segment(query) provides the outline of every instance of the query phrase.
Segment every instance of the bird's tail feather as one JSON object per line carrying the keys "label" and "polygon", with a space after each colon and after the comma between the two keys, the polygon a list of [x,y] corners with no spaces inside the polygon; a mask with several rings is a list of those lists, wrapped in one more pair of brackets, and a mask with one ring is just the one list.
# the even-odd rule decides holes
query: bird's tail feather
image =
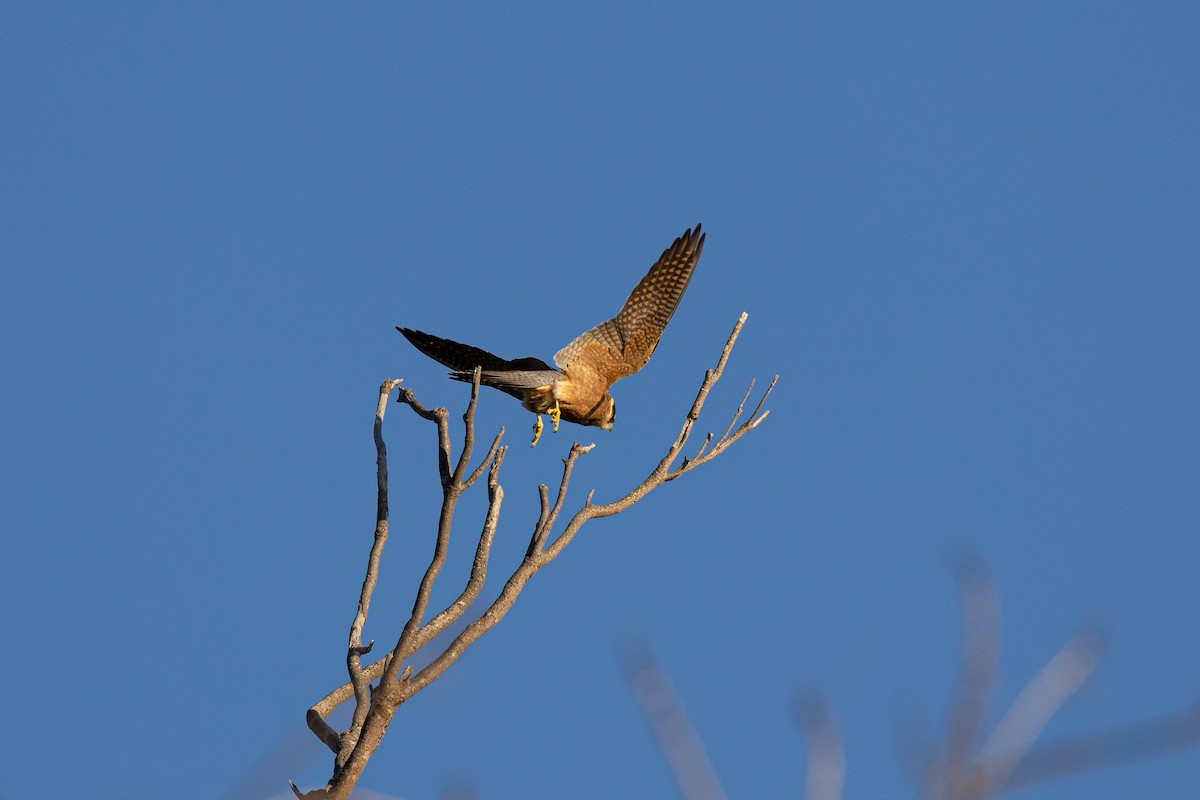
{"label": "bird's tail feather", "polygon": [[476,367],[481,368],[481,384],[493,387],[523,400],[528,390],[549,385],[562,376],[561,372],[535,357],[507,360],[478,348],[415,330],[398,327],[399,331],[421,352],[453,370],[449,375],[456,380],[471,382]]}
{"label": "bird's tail feather", "polygon": [[[543,370],[509,370],[503,371],[481,370],[480,384],[496,388],[522,398],[526,390],[548,386],[563,375],[560,371],[550,369]],[[450,378],[461,381],[472,382],[474,370],[457,370],[449,373]]]}

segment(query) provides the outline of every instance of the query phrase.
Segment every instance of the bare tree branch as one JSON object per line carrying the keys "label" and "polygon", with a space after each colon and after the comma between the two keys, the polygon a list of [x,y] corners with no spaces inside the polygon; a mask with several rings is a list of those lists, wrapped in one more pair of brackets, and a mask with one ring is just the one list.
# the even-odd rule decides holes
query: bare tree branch
{"label": "bare tree branch", "polygon": [[498,473],[508,447],[500,447],[494,454],[489,472],[488,487],[489,503],[469,577],[462,593],[445,609],[433,617],[417,634],[417,648],[435,637],[460,618],[477,598],[484,584],[490,552],[499,518],[500,507],[503,499],[503,490],[498,481]]}
{"label": "bare tree branch", "polygon": [[[425,666],[417,670],[407,661],[462,617],[481,594],[504,495],[497,477],[507,449],[501,445],[503,430],[495,437],[486,457],[468,474],[475,436],[475,417],[481,373],[476,369],[464,422],[462,449],[454,461],[449,430],[449,414],[444,408],[426,409],[409,389],[400,388],[397,399],[437,427],[438,467],[443,496],[432,557],[417,589],[412,610],[392,650],[384,658],[364,667],[360,659],[374,644],[362,645],[362,635],[378,573],[379,556],[387,539],[387,486],[386,455],[381,432],[386,398],[401,382],[387,380],[381,389],[375,429],[379,492],[376,532],[356,617],[352,623],[347,659],[349,682],[329,693],[308,710],[308,726],[319,739],[337,753],[332,777],[325,789],[304,796],[340,800],[347,798],[400,706],[439,677],[461,654],[506,615],[529,580],[562,552],[588,520],[618,514],[662,484],[715,457],[768,416],[761,406],[775,384],[774,379],[748,419],[735,429],[749,395],[749,390],[725,432],[710,451],[670,469],[686,442],[712,388],[720,378],[746,318],[743,313],[735,325],[714,368],[707,372],[678,436],[661,461],[641,484],[613,503],[593,505],[594,488],[556,539],[550,537],[564,506],[574,466],[594,445],[572,444],[552,506],[547,486],[539,486],[541,509],[525,555],[489,606],[464,628]],[[458,499],[487,469],[488,505],[468,580],[455,601],[425,621],[434,586],[445,563]],[[351,727],[339,736],[324,720],[333,709],[352,696],[356,701]]]}
{"label": "bare tree branch", "polygon": [[1085,632],[1072,638],[1025,687],[980,749],[976,759],[987,776],[987,792],[994,794],[1005,786],[1012,772],[1027,754],[1051,718],[1094,672],[1098,666],[1104,650],[1104,639],[1093,632]]}
{"label": "bare tree branch", "polygon": [[544,545],[547,535],[556,522],[563,505],[574,466],[579,457],[591,451],[595,445],[584,446],[574,442],[567,458],[563,460],[564,468],[553,508],[546,509],[546,486],[540,486],[539,490],[542,500],[542,512],[535,526],[527,556],[530,557],[539,552]]}
{"label": "bare tree branch", "polygon": [[1065,775],[1142,759],[1200,745],[1200,704],[1179,712],[1140,722],[1062,740],[1033,748],[1013,772],[1003,789],[1010,790]]}
{"label": "bare tree branch", "polygon": [[818,695],[812,695],[796,700],[794,711],[804,733],[807,749],[807,766],[805,800],[840,800],[844,784],[845,768],[845,754],[840,734],[824,698]]}
{"label": "bare tree branch", "polygon": [[718,780],[701,741],[687,716],[684,706],[675,692],[666,673],[660,668],[648,648],[642,646],[629,649],[625,658],[625,674],[654,737],[670,768],[681,794],[685,800],[724,800],[726,795]]}
{"label": "bare tree branch", "polygon": [[502,426],[489,448],[488,452],[477,467],[464,482],[464,488],[470,488],[481,475],[485,469],[495,456],[505,430]]}
{"label": "bare tree branch", "polygon": [[995,678],[999,655],[999,630],[1000,620],[999,601],[995,587],[982,564],[972,558],[960,564],[957,573],[964,619],[961,675],[959,679],[946,728],[946,769],[958,771],[965,770],[983,724],[990,692]]}
{"label": "bare tree branch", "polygon": [[387,458],[386,447],[382,434],[382,427],[388,399],[391,393],[402,382],[396,378],[382,382],[376,411],[373,434],[377,452],[377,509],[375,534],[361,591],[356,615],[352,623],[348,642],[347,665],[350,679],[357,702],[351,725],[339,743],[337,758],[338,769],[344,763],[360,732],[369,707],[369,680],[363,675],[361,656],[370,652],[373,643],[363,647],[362,634],[369,611],[371,598],[378,581],[379,561],[388,537],[388,522],[389,518]]}

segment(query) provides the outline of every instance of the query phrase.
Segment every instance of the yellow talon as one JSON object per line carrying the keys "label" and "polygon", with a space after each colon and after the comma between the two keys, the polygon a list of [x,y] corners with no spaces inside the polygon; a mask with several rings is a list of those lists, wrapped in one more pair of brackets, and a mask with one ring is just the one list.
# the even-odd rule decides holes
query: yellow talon
{"label": "yellow talon", "polygon": [[557,433],[561,417],[561,412],[558,401],[556,400],[553,408],[548,412],[553,424],[553,431]]}
{"label": "yellow talon", "polygon": [[542,422],[540,414],[536,414],[535,417],[535,422],[533,426],[533,438],[530,446],[534,448],[538,442],[544,426]]}

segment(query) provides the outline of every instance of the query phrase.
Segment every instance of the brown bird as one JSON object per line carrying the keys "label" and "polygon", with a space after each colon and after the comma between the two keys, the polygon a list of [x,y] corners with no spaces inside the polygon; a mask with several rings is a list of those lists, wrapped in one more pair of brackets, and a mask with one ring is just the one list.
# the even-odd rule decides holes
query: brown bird
{"label": "brown bird", "polygon": [[540,414],[549,414],[557,432],[560,420],[611,430],[616,416],[615,402],[608,389],[617,381],[641,370],[651,357],[692,276],[706,239],[699,223],[674,241],[636,286],[617,315],[582,334],[553,356],[557,369],[532,356],[509,361],[481,349],[403,327],[396,327],[418,350],[453,370],[449,377],[471,383],[476,366],[481,369],[480,383],[510,394],[536,415],[532,447],[539,441],[543,426]]}

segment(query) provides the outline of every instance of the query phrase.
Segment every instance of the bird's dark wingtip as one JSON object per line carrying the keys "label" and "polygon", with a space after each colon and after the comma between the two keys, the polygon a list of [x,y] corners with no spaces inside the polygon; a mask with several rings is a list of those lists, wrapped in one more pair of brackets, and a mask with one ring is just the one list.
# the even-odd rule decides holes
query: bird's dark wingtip
{"label": "bird's dark wingtip", "polygon": [[401,326],[396,326],[396,330],[402,334],[408,342],[418,349],[427,353],[428,340],[432,337],[420,331]]}

